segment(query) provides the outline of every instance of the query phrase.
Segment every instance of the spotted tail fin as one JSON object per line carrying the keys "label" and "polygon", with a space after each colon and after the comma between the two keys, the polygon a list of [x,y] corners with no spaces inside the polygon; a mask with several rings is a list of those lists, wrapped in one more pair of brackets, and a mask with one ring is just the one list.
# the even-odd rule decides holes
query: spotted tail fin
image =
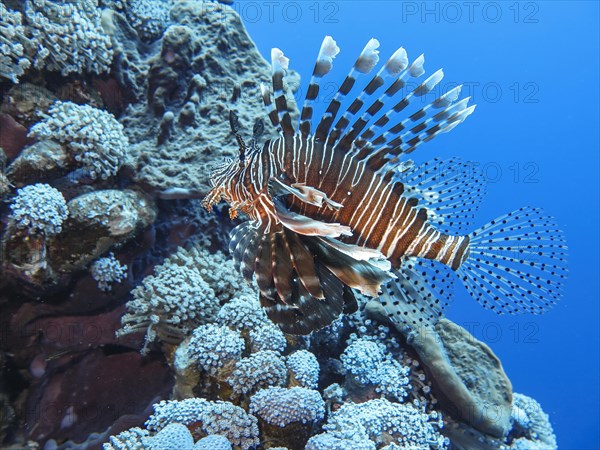
{"label": "spotted tail fin", "polygon": [[567,274],[567,249],[564,236],[551,217],[547,216],[539,209],[525,207],[500,217],[475,231],[470,235],[470,244],[468,256],[457,271],[469,293],[482,305],[500,314],[543,313],[558,301],[561,297]]}

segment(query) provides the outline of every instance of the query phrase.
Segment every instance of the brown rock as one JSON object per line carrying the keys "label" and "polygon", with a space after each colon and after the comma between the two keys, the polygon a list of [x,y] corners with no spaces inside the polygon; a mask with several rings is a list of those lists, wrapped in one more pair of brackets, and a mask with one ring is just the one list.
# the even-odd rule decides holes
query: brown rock
{"label": "brown rock", "polygon": [[63,231],[49,243],[49,253],[52,266],[61,272],[70,272],[82,268],[103,254],[116,244],[125,242],[135,236],[137,232],[154,222],[157,212],[156,207],[152,199],[137,191],[131,190],[99,190],[75,198],[68,203],[69,217],[63,226]]}
{"label": "brown rock", "polygon": [[27,129],[19,123],[10,115],[2,113],[0,116],[0,145],[4,150],[8,159],[14,159],[26,145],[27,141]]}
{"label": "brown rock", "polygon": [[0,107],[0,112],[5,113],[10,115],[24,127],[28,128],[41,119],[41,115],[47,112],[50,107],[57,99],[55,95],[47,89],[43,87],[29,83],[22,83],[14,86],[8,91]]}
{"label": "brown rock", "polygon": [[68,152],[62,145],[54,141],[48,140],[43,140],[25,148],[7,169],[7,175],[10,181],[17,187],[21,187],[26,185],[49,180],[57,178],[67,173],[71,160]]}
{"label": "brown rock", "polygon": [[417,337],[410,344],[416,351],[429,374],[434,386],[434,391],[442,407],[448,411],[452,417],[462,420],[476,429],[491,436],[500,438],[506,435],[510,429],[510,418],[512,407],[512,386],[498,358],[486,344],[476,339],[462,327],[446,319],[441,319],[433,330],[422,328]]}
{"label": "brown rock", "polygon": [[157,400],[157,396],[164,398],[168,395],[172,385],[170,372],[167,365],[159,360],[143,359],[138,352],[130,352],[106,356],[102,349],[97,349],[80,358],[73,359],[71,367],[66,370],[55,373],[45,383],[34,386],[29,395],[25,421],[28,437],[42,443],[51,438],[59,443],[67,439],[77,442],[85,441],[92,433],[103,432],[123,416],[140,413],[145,410],[149,403]]}

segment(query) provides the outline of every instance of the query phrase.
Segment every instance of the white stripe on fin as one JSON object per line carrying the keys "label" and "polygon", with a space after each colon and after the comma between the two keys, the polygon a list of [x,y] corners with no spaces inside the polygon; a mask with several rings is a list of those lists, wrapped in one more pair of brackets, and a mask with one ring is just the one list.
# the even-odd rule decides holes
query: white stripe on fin
{"label": "white stripe on fin", "polygon": [[328,35],[324,39],[322,43],[320,51],[317,59],[318,67],[318,71],[315,72],[314,76],[322,77],[326,74],[332,69],[333,65],[333,59],[339,54],[340,50],[336,42],[332,37]]}
{"label": "white stripe on fin", "polygon": [[380,45],[379,40],[372,38],[366,45],[355,64],[355,69],[364,74],[369,73],[377,64],[379,60],[379,53],[378,49]]}
{"label": "white stripe on fin", "polygon": [[284,52],[277,48],[272,48],[271,53],[271,60],[273,71],[274,72],[282,70],[287,70],[289,65],[289,58],[285,57]]}

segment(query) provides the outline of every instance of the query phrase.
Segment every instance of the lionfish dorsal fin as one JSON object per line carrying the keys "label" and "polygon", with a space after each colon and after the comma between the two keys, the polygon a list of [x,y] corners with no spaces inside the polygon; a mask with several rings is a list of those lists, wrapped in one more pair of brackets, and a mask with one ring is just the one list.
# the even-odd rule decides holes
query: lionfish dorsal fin
{"label": "lionfish dorsal fin", "polygon": [[[294,136],[295,131],[291,118],[289,106],[286,98],[283,79],[289,64],[289,60],[280,49],[274,47],[271,51],[272,79],[272,83],[273,93],[277,115],[277,123],[275,126],[279,125],[284,136]],[[263,100],[265,95],[263,92]],[[271,119],[273,123],[274,117]]]}
{"label": "lionfish dorsal fin", "polygon": [[396,83],[396,88],[387,90],[384,96],[380,96],[377,100],[372,103],[362,116],[355,122],[350,133],[343,134],[353,118],[363,107],[368,98],[381,88],[389,78],[398,76],[408,65],[408,61],[406,51],[402,48],[398,48],[373,77],[342,115],[335,125],[333,130],[330,134],[328,140],[328,145],[333,145],[341,136],[343,145],[338,145],[338,149],[346,152],[350,147],[354,138],[370,119],[375,116],[384,105],[384,97],[392,95],[391,92],[398,88],[398,83]]}
{"label": "lionfish dorsal fin", "polygon": [[317,141],[326,142],[333,123],[345,98],[351,91],[357,79],[360,75],[368,74],[377,64],[379,60],[379,40],[372,38],[368,42],[354,64],[350,71],[346,76],[340,87],[329,104],[325,113],[317,126],[315,133],[315,138]]}
{"label": "lionfish dorsal fin", "polygon": [[331,36],[326,36],[323,41],[314,67],[309,86],[306,93],[300,117],[300,130],[301,134],[305,139],[311,132],[311,122],[313,114],[313,106],[318,96],[320,88],[320,81],[324,76],[330,72],[333,67],[333,60],[341,50]]}

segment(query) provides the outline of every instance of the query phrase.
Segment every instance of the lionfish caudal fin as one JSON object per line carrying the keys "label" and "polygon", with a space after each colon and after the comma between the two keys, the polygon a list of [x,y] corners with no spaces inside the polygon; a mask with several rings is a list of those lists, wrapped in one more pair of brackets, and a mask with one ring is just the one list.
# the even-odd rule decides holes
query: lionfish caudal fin
{"label": "lionfish caudal fin", "polygon": [[[434,91],[444,76],[443,71],[439,70],[424,80],[419,79],[425,74],[423,54],[410,63],[406,51],[402,48],[397,49],[370,80],[336,121],[342,106],[360,77],[370,74],[379,63],[379,42],[372,38],[366,45],[330,102],[314,131],[314,138],[342,152],[357,158],[375,169],[389,170],[396,166],[400,155],[411,153],[422,143],[451,130],[466,119],[475,110],[475,105],[468,106],[469,97],[459,100],[461,85],[457,86],[431,100],[426,100]],[[261,86],[262,97],[271,123],[285,136],[292,136],[296,134],[284,88],[283,78],[290,62],[280,49],[274,48],[271,54],[273,100],[270,89],[266,86]],[[313,109],[318,97],[322,78],[332,70],[334,59],[341,50],[330,36],[326,36],[321,46],[300,115],[299,133],[303,138],[312,134]],[[398,100],[398,92],[404,93]]]}
{"label": "lionfish caudal fin", "polygon": [[471,233],[468,256],[457,272],[470,294],[483,306],[493,310],[499,314],[543,313],[556,303],[561,297],[567,274],[567,247],[563,232],[558,228],[553,218],[546,215],[538,208],[524,207],[498,218]]}
{"label": "lionfish caudal fin", "polygon": [[483,306],[499,314],[544,313],[561,298],[567,274],[567,248],[564,236],[552,218],[544,214],[540,209],[525,207],[500,217],[469,234],[470,243],[464,261],[456,271],[436,261],[411,257],[403,261],[398,269],[393,270],[398,280],[384,284],[379,298],[391,320],[408,336],[414,335],[419,327],[434,326],[453,297],[453,285],[457,275],[471,296]]}

